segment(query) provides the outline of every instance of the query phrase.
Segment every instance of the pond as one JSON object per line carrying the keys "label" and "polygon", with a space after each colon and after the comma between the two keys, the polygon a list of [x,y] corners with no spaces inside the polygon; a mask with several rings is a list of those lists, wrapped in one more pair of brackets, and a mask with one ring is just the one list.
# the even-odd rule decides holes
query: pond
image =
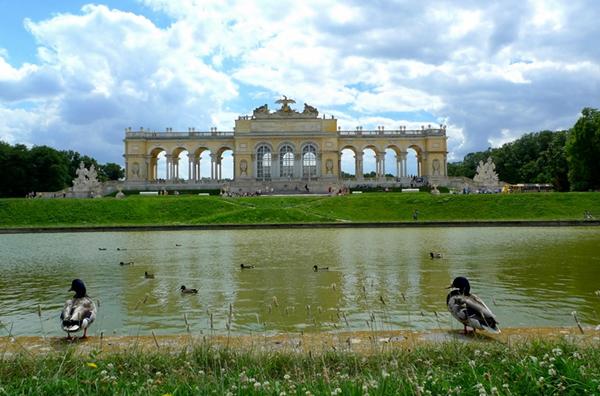
{"label": "pond", "polygon": [[[89,295],[100,302],[98,316],[89,333],[123,335],[184,333],[188,322],[191,332],[225,334],[229,320],[232,334],[337,330],[462,328],[448,313],[445,304],[446,288],[455,276],[467,276],[471,281],[472,291],[484,299],[496,314],[502,327],[575,326],[571,311],[576,311],[584,325],[600,324],[600,297],[595,292],[600,289],[600,227],[490,227],[486,228],[303,229],[22,234],[0,235],[0,335],[61,335],[59,316],[63,304],[73,293],[68,291],[72,279],[81,278],[86,282]],[[180,285],[199,289],[198,295],[181,295]],[[442,252],[442,259],[429,259],[429,251]],[[240,270],[240,263],[256,265],[256,269]],[[329,267],[328,271],[313,272],[312,266]],[[156,279],[144,279],[144,271],[155,273]],[[135,263],[129,266],[118,265],[122,261]]]}

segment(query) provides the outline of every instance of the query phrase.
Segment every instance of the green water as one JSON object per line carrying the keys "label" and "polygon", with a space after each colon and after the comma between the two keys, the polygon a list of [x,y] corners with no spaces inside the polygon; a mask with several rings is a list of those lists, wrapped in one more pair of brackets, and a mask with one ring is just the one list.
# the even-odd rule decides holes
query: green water
{"label": "green water", "polygon": [[[73,278],[81,278],[87,283],[89,295],[100,302],[98,318],[90,329],[90,334],[117,334],[121,335],[185,333],[184,313],[193,332],[225,334],[231,303],[233,315],[230,328],[233,334],[288,331],[457,328],[461,326],[449,316],[445,306],[446,287],[455,276],[462,275],[471,279],[472,291],[484,299],[499,318],[502,327],[573,326],[572,310],[585,325],[600,325],[600,297],[594,294],[600,287],[600,228],[517,228],[490,228],[348,229],[187,231],[163,232],[79,233],[0,235],[0,334],[33,335],[61,335],[58,318],[63,304],[73,293],[67,291]],[[183,295],[178,291],[181,284],[199,289],[198,295]],[[431,260],[428,254],[430,250],[442,252],[443,259]],[[240,263],[254,264],[256,269],[240,271]],[[329,267],[329,271],[313,272],[314,264]],[[144,271],[154,273],[157,279],[144,279]],[[133,266],[119,266],[120,261],[135,261]]]}

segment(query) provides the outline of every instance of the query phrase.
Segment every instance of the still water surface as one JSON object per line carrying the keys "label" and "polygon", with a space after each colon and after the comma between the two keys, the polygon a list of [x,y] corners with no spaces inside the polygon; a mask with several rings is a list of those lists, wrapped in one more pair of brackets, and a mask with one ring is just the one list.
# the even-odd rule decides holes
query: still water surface
{"label": "still water surface", "polygon": [[[58,318],[63,304],[73,293],[67,291],[73,278],[81,278],[87,283],[89,295],[100,302],[98,317],[89,332],[121,335],[182,333],[186,331],[184,313],[193,333],[225,333],[231,303],[233,315],[230,329],[234,335],[262,332],[336,330],[459,328],[458,323],[451,319],[445,307],[446,287],[456,275],[465,275],[471,280],[472,290],[486,301],[504,327],[553,326],[574,326],[571,311],[576,311],[584,325],[600,324],[600,297],[594,293],[600,289],[600,229],[592,227],[564,228],[497,228],[346,229],[187,231],[0,235],[0,334],[35,335],[61,335]],[[178,289],[182,284],[199,289],[198,295],[182,295]],[[428,254],[430,250],[442,252],[443,259],[431,260]],[[329,267],[329,272],[312,272],[314,264]],[[256,265],[254,270],[240,270],[240,263]],[[154,273],[157,279],[144,279],[144,271]],[[131,266],[119,266],[120,261],[136,263]]]}

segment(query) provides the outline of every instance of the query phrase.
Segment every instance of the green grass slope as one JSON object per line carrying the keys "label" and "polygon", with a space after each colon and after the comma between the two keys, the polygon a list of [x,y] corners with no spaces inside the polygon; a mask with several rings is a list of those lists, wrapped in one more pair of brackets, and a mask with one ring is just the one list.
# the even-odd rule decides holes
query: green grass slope
{"label": "green grass slope", "polygon": [[93,199],[0,199],[0,227],[6,228],[37,227],[157,225],[242,224],[345,222],[371,222],[412,221],[412,214],[415,209],[419,211],[419,222],[436,221],[491,221],[514,220],[582,220],[584,211],[590,211],[596,218],[600,218],[600,193],[558,193],[495,195],[433,195],[426,193],[374,193],[334,197],[312,196],[225,198],[206,196],[180,196],[150,197],[130,196],[119,201],[113,198]]}

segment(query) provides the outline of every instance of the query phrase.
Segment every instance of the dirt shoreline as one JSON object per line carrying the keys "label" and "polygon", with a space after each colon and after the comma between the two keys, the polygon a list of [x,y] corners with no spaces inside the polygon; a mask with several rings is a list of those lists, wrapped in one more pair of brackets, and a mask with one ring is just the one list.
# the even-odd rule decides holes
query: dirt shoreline
{"label": "dirt shoreline", "polygon": [[191,225],[142,225],[120,226],[90,226],[46,227],[0,227],[0,234],[48,233],[97,232],[123,232],[146,231],[173,231],[196,230],[241,230],[264,229],[308,229],[331,228],[411,228],[444,227],[551,227],[600,226],[600,220],[498,220],[494,221],[426,221],[404,222],[338,222],[316,223],[280,223],[250,224],[213,224]]}
{"label": "dirt shoreline", "polygon": [[411,331],[407,330],[385,331],[331,332],[304,333],[283,333],[275,335],[266,335],[259,333],[251,335],[238,335],[229,337],[225,335],[193,334],[174,335],[110,336],[96,335],[84,340],[67,341],[64,337],[44,337],[34,336],[0,337],[0,352],[4,358],[22,353],[33,354],[44,354],[69,350],[84,355],[93,351],[107,353],[144,352],[175,352],[188,350],[194,347],[232,348],[239,351],[304,353],[347,352],[366,354],[378,353],[392,349],[412,348],[419,345],[453,342],[499,342],[507,345],[539,339],[567,340],[571,342],[586,343],[596,346],[600,346],[600,328],[586,327],[583,334],[577,327],[537,327],[535,328],[512,328],[502,329],[502,334],[494,335],[479,331],[476,335],[463,335],[461,330],[447,330]]}

